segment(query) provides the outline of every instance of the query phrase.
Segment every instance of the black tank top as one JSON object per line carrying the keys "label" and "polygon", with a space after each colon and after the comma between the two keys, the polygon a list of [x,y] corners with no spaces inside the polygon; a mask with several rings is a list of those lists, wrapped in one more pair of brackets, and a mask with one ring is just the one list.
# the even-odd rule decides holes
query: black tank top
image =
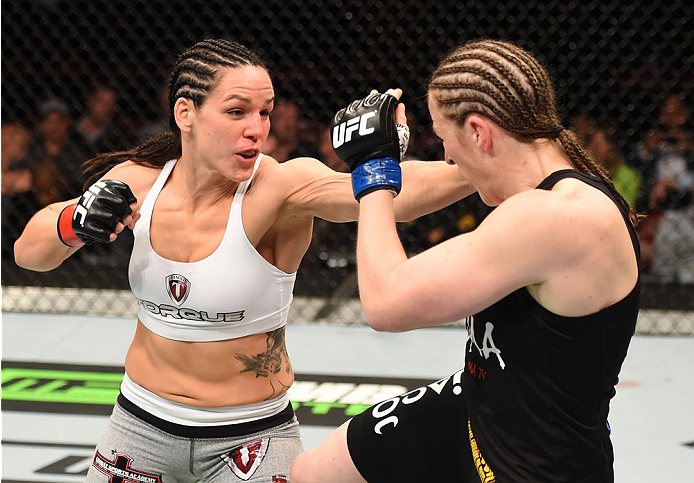
{"label": "black tank top", "polygon": [[[640,277],[633,290],[622,300],[596,313],[579,317],[564,317],[551,312],[540,305],[525,288],[519,289],[466,321],[469,338],[466,349],[466,369],[462,380],[469,403],[469,433],[474,458],[484,482],[582,482],[597,483],[613,481],[613,455],[608,422],[609,401],[614,395],[619,373],[635,328],[639,307]],[[573,170],[562,170],[551,174],[537,188],[549,190],[562,178],[577,178],[602,191],[618,205],[615,197],[599,178]],[[631,235],[638,261],[640,250],[636,232],[624,209],[619,207]]]}

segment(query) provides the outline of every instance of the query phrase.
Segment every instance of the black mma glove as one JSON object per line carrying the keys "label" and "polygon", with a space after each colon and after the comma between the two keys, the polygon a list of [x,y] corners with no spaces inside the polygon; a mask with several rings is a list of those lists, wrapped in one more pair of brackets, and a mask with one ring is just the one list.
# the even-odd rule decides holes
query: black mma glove
{"label": "black mma glove", "polygon": [[363,99],[352,102],[349,106],[337,112],[331,123],[331,140],[336,153],[348,166],[352,175],[352,183],[354,195],[357,200],[369,192],[380,189],[389,189],[396,197],[401,187],[401,172],[399,163],[407,148],[410,133],[406,125],[396,125],[393,115],[399,101],[393,95],[374,93]]}
{"label": "black mma glove", "polygon": [[128,185],[118,180],[101,180],[93,184],[82,196],[77,203],[68,206],[62,210],[58,218],[58,236],[65,245],[73,247],[83,244],[90,245],[94,242],[109,243],[111,233],[115,231],[116,226],[128,215],[132,213],[131,204],[137,201]]}

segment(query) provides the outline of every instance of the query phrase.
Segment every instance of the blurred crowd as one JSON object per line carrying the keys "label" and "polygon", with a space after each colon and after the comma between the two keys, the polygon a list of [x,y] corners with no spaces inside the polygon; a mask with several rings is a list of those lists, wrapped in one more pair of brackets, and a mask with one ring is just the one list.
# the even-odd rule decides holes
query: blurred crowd
{"label": "blurred crowd", "polygon": [[[675,93],[663,98],[656,112],[648,117],[652,122],[638,142],[630,144],[610,120],[593,117],[590,112],[573,112],[568,125],[580,135],[589,151],[609,172],[616,187],[626,200],[644,216],[638,227],[642,250],[642,273],[657,280],[694,285],[694,136],[690,100]],[[56,201],[77,197],[83,192],[85,180],[80,164],[101,152],[122,150],[168,129],[167,87],[163,85],[155,101],[160,117],[140,123],[122,117],[118,109],[119,93],[108,85],[97,85],[87,95],[82,106],[72,106],[59,99],[46,99],[38,105],[31,125],[2,120],[2,261],[12,260],[12,246],[28,219],[40,208]],[[346,171],[347,167],[335,154],[330,141],[329,120],[311,119],[303,113],[299,102],[291,99],[278,99],[271,117],[272,127],[264,151],[280,162],[303,156],[316,157],[336,171]],[[474,229],[491,210],[475,194],[439,212],[399,226],[400,234],[407,252],[414,254],[455,235]],[[316,219],[313,242],[304,261],[304,268],[353,268],[355,264],[356,223],[333,224]],[[442,147],[425,119],[410,119],[411,139],[407,157],[411,159],[435,160],[443,157]],[[98,258],[108,258],[109,249],[101,246]]]}
{"label": "blurred crowd", "polygon": [[54,202],[80,196],[86,179],[82,172],[81,164],[100,152],[123,149],[130,145],[135,139],[123,120],[119,119],[116,108],[118,97],[116,90],[106,85],[96,85],[85,99],[79,117],[73,116],[73,107],[59,99],[46,99],[38,105],[30,125],[2,120],[2,260],[12,259],[12,245],[28,220],[38,209]]}
{"label": "blurred crowd", "polygon": [[694,138],[691,109],[688,98],[671,93],[663,98],[656,112],[648,118],[653,124],[646,129],[644,137],[633,146],[628,145],[615,127],[586,113],[577,113],[572,118],[572,126],[581,136],[590,152],[609,172],[616,187],[626,200],[639,211],[643,218],[637,228],[640,239],[642,255],[642,273],[646,276],[664,282],[674,282],[682,284],[694,284],[694,205],[692,193],[694,189]]}

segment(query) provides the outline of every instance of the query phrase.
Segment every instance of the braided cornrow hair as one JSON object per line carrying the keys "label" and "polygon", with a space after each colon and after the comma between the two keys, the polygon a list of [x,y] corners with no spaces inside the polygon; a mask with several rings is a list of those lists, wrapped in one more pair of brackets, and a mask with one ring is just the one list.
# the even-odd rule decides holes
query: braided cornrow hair
{"label": "braided cornrow hair", "polygon": [[639,217],[636,212],[617,191],[606,169],[594,160],[573,130],[560,128],[561,122],[556,107],[554,89],[547,71],[534,56],[522,48],[510,42],[485,39],[468,42],[457,48],[445,58],[433,73],[429,85],[429,96],[436,100],[443,113],[462,124],[471,113],[481,114],[489,118],[506,130],[528,139],[555,138],[560,141],[575,168],[583,173],[595,175],[609,187],[634,224],[638,223]]}
{"label": "braided cornrow hair", "polygon": [[180,131],[174,119],[174,108],[177,98],[190,98],[198,109],[202,105],[221,77],[220,73],[223,68],[236,68],[244,66],[257,66],[269,70],[259,55],[242,45],[226,39],[208,39],[197,43],[179,55],[170,77],[168,98],[169,106],[169,123],[171,131],[157,135],[130,150],[100,154],[84,163],[84,173],[91,173],[84,189],[114,166],[128,160],[144,166],[153,167],[162,167],[168,160],[181,156],[181,146]]}

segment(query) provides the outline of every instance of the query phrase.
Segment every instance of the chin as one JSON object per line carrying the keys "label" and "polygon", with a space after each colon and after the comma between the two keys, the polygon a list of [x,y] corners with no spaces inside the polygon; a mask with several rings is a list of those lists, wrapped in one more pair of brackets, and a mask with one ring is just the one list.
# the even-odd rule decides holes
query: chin
{"label": "chin", "polygon": [[236,164],[231,164],[221,169],[221,173],[228,179],[238,183],[243,182],[249,179],[253,172],[253,164],[249,167]]}
{"label": "chin", "polygon": [[248,158],[237,154],[236,156],[235,154],[235,162],[239,164],[240,166],[244,168],[253,167],[259,155],[260,154],[256,154],[255,156]]}

